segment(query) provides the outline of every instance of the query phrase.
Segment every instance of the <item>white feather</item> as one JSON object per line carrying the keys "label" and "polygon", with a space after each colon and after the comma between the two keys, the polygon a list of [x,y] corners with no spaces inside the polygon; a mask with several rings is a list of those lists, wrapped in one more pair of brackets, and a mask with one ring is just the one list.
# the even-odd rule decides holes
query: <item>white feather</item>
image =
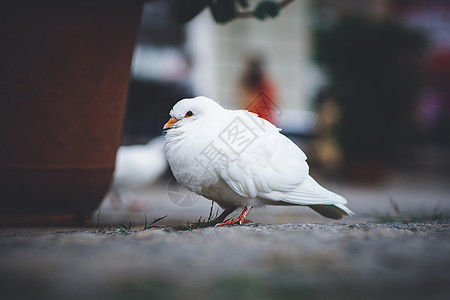
{"label": "white feather", "polygon": [[[269,204],[274,205],[307,205],[323,215],[333,218],[354,214],[344,206],[347,202],[344,198],[323,188],[309,176],[309,169],[304,152],[290,140],[279,132],[278,128],[256,115],[243,110],[234,111],[225,109],[212,100],[205,97],[198,97],[193,99],[185,99],[178,102],[171,111],[171,116],[178,120],[172,128],[167,131],[164,150],[170,166],[177,180],[187,188],[216,202],[223,208],[228,208]],[[215,151],[219,153],[220,160],[211,160],[211,154]],[[189,110],[193,113],[193,117],[184,117]]]}

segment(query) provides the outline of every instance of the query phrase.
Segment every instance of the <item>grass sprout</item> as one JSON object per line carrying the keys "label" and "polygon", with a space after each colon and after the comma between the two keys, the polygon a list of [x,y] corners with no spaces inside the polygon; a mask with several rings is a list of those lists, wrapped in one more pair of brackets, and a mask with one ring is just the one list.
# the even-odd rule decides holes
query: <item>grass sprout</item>
{"label": "grass sprout", "polygon": [[123,234],[127,234],[132,233],[131,227],[131,223],[130,221],[128,226],[127,226],[123,224],[120,224],[115,226],[118,231]]}
{"label": "grass sprout", "polygon": [[213,211],[214,202],[212,200],[212,202],[208,218],[202,219],[202,215],[197,221],[197,222],[192,223],[188,222],[186,224],[182,225],[178,225],[172,226],[172,229],[182,231],[187,231],[197,229],[210,227],[214,227],[218,222],[217,220],[219,216],[219,212],[218,214],[219,209],[217,208],[216,212],[214,214]]}
{"label": "grass sprout", "polygon": [[104,232],[106,231],[104,227],[100,224],[100,221],[101,207],[98,212],[96,220],[97,222],[98,231],[100,232]]}
{"label": "grass sprout", "polygon": [[[144,214],[145,223],[143,229],[142,227],[141,231],[147,230],[153,228],[160,228],[160,226],[154,225],[156,223],[168,217],[168,215],[166,215],[162,217],[156,218],[150,223],[148,223],[148,220],[146,215]],[[112,228],[118,231],[122,234],[128,234],[133,233],[132,227],[132,223],[130,221],[127,226],[122,223],[114,226]],[[98,232],[103,233],[107,232],[107,231],[100,221],[101,209],[99,209],[96,220],[98,229]],[[109,232],[111,229],[111,225],[108,230]]]}
{"label": "grass sprout", "polygon": [[156,223],[168,217],[168,215],[162,216],[164,217],[156,218],[152,221],[152,222],[148,224],[147,216],[145,215],[144,214],[145,222],[144,227],[141,229],[142,231],[147,230],[153,228],[160,228],[160,226],[154,225]]}
{"label": "grass sprout", "polygon": [[438,221],[444,219],[444,214],[440,211],[440,207],[436,206],[431,213],[432,214],[423,212],[415,213],[407,212],[401,209],[398,203],[393,200],[391,197],[389,200],[392,211],[388,211],[384,213],[376,212],[376,218],[379,222],[388,223],[398,222],[399,223],[410,223],[426,221]]}

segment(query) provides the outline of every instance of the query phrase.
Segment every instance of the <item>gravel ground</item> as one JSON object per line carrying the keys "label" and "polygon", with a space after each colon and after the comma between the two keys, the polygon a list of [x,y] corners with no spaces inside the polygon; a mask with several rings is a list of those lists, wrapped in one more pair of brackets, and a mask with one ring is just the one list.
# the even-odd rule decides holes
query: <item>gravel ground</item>
{"label": "gravel ground", "polygon": [[46,230],[42,229],[25,230],[0,229],[0,299],[230,299],[234,298],[257,299],[450,299],[450,220],[418,223],[377,223],[371,222],[355,223],[262,225],[256,224],[218,228],[207,228],[188,231],[177,231],[167,227],[142,231],[138,230],[111,230],[100,232],[95,228]]}

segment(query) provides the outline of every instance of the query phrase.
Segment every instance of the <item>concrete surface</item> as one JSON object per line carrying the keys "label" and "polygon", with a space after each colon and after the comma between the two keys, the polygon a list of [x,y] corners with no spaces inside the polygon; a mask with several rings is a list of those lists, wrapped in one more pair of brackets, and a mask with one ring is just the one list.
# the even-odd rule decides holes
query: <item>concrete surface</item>
{"label": "concrete surface", "polygon": [[[211,202],[197,197],[185,206],[174,200],[172,192],[183,197],[187,195],[171,183],[163,180],[153,187],[128,194],[121,200],[105,200],[98,219],[95,213],[88,227],[24,227],[0,228],[0,299],[255,299],[450,299],[450,188],[446,177],[422,174],[395,174],[381,186],[365,187],[322,181],[323,185],[347,197],[357,216],[337,221],[328,220],[303,207],[269,207],[252,211],[249,216],[256,224],[219,228],[207,228],[180,232],[167,224],[182,224],[208,216]],[[400,217],[417,216],[416,223],[380,223],[377,214],[397,216],[388,198],[393,198],[401,210]],[[163,227],[142,231],[145,214],[151,222],[154,218],[170,215],[159,223]],[[128,225],[132,221],[132,230],[116,229],[117,224]],[[438,221],[430,221],[437,216]],[[96,226],[97,220],[102,228]]]}
{"label": "concrete surface", "polygon": [[33,233],[13,233],[4,230],[0,237],[0,299],[285,299],[450,299],[450,222],[441,222],[398,224],[360,223],[263,225],[259,224],[221,228],[208,228],[189,231],[175,231],[168,228],[125,232],[117,230],[99,232],[95,229],[83,229]]}

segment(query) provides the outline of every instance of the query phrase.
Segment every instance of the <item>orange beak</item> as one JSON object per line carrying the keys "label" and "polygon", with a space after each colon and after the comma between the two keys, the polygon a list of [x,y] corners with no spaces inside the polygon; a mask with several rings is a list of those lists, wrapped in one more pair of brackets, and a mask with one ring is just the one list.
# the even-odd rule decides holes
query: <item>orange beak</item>
{"label": "orange beak", "polygon": [[177,119],[172,117],[172,119],[171,117],[165,125],[164,124],[163,130],[170,128],[178,121]]}

